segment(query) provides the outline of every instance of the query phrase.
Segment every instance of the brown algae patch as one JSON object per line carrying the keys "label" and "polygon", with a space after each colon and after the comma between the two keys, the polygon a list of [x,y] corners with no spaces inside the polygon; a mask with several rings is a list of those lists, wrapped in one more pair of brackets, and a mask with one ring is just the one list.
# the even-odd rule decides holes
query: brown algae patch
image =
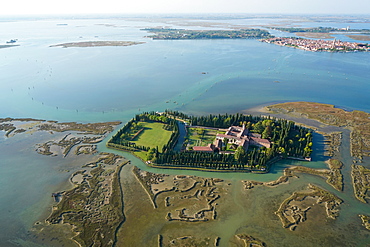
{"label": "brown algae patch", "polygon": [[245,234],[238,234],[236,235],[235,236],[236,241],[238,244],[238,246],[247,247],[265,247],[266,245],[264,242],[258,239],[253,237],[253,236]]}
{"label": "brown algae patch", "polygon": [[60,123],[56,121],[49,121],[37,119],[27,118],[0,118],[0,130],[4,130],[7,131],[6,135],[7,137],[10,133],[7,132],[12,129],[12,130],[22,129],[28,132],[42,131],[57,132],[74,131],[78,131],[86,134],[103,135],[113,131],[114,127],[120,124],[120,121],[111,122],[95,123],[85,123],[87,124],[72,122]]}
{"label": "brown algae patch", "polygon": [[[126,217],[125,223],[120,228],[118,234],[118,239],[117,246],[174,246],[170,243],[176,243],[176,246],[218,246],[213,244],[219,241],[219,237],[216,232],[210,231],[209,227],[214,227],[219,224],[219,204],[223,206],[228,197],[227,189],[229,186],[224,180],[184,175],[174,175],[156,174],[144,171],[130,165],[123,168],[122,175],[123,190],[125,202],[124,208]],[[188,245],[192,243],[197,245]]]}
{"label": "brown algae patch", "polygon": [[36,144],[36,150],[39,154],[57,156],[60,152],[65,158],[69,154],[72,148],[76,146],[75,155],[86,154],[93,154],[97,152],[97,145],[79,145],[82,144],[88,144],[97,143],[103,140],[104,136],[84,136],[76,135],[69,133],[60,139],[56,140],[49,141],[41,144]]}
{"label": "brown algae patch", "polygon": [[109,123],[87,124],[67,123],[63,123],[59,124],[55,123],[49,124],[42,124],[39,126],[39,130],[45,130],[53,132],[53,131],[58,132],[72,131],[76,133],[69,133],[60,139],[50,141],[40,144],[36,144],[36,151],[41,154],[46,155],[50,155],[55,156],[61,153],[65,157],[69,154],[72,148],[76,147],[75,151],[75,155],[86,154],[94,154],[97,152],[97,148],[96,144],[102,141],[107,133],[112,131],[114,126],[118,125],[121,122],[113,122]]}
{"label": "brown algae patch", "polygon": [[369,193],[370,185],[370,169],[365,168],[364,166],[358,165],[352,165],[352,171],[351,173],[353,185],[355,196],[358,200],[364,203],[367,203],[370,199]]}
{"label": "brown algae patch", "polygon": [[61,138],[57,137],[53,140],[48,141],[40,144],[36,144],[36,150],[39,154],[56,156],[62,154],[64,158],[69,154],[72,148],[76,147],[75,155],[84,154],[92,154],[96,153],[96,144],[102,141],[109,132],[113,131],[114,128],[122,122],[89,123],[85,124],[73,122],[63,123],[59,123],[56,121],[49,121],[26,118],[18,119],[6,118],[4,119],[0,119],[0,130],[6,131],[5,136],[9,138],[22,133],[27,134],[32,134],[36,132],[44,131],[48,132],[52,135],[56,132],[60,133],[65,132],[70,132]]}
{"label": "brown algae patch", "polygon": [[168,221],[179,221],[194,222],[214,220],[217,216],[216,207],[217,203],[216,202],[220,197],[220,188],[215,184],[224,182],[223,180],[217,179],[213,179],[199,178],[194,176],[172,175],[156,174],[144,171],[136,167],[134,167],[133,171],[136,177],[143,187],[149,196],[154,207],[157,208],[159,203],[157,201],[160,194],[163,198],[164,206],[168,208],[168,211],[165,218]]}
{"label": "brown algae patch", "polygon": [[339,148],[342,142],[342,132],[333,132],[328,134],[326,133],[319,133],[324,135],[325,140],[325,151],[324,155],[327,156],[333,157],[336,153],[339,153]]}
{"label": "brown algae patch", "polygon": [[197,237],[189,235],[181,236],[180,237],[166,236],[159,235],[158,240],[158,246],[163,247],[170,247],[174,246],[181,247],[193,246],[202,247],[208,247],[219,246],[217,245],[216,245],[218,238],[208,237]]}
{"label": "brown algae patch", "polygon": [[363,225],[366,229],[370,230],[370,216],[368,215],[359,215],[360,219],[361,218]]}
{"label": "brown algae patch", "polygon": [[299,178],[298,173],[303,173],[320,176],[326,178],[326,182],[339,191],[343,191],[343,176],[341,172],[342,164],[339,160],[331,159],[327,161],[330,169],[315,169],[307,167],[301,166],[295,166],[289,167],[284,169],[284,175],[280,177],[276,180],[268,182],[248,181],[242,181],[245,189],[251,189],[255,186],[262,185],[269,187],[274,187],[278,185],[288,183],[289,178],[296,177],[294,178]]}
{"label": "brown algae patch", "polygon": [[[124,161],[122,157],[117,155],[104,153],[98,158],[98,166],[90,170],[88,174],[83,171],[75,173],[71,180],[76,185],[73,189],[64,192],[60,192],[62,198],[60,202],[54,206],[51,215],[45,220],[50,226],[64,224],[71,225],[74,233],[77,234],[72,238],[80,246],[113,246],[116,240],[116,231],[119,225],[123,222],[124,218],[122,210],[122,196],[119,175],[121,169],[128,161]],[[116,161],[112,163],[112,160]]]}
{"label": "brown algae patch", "polygon": [[86,178],[90,177],[89,176],[86,171],[87,170],[81,170],[79,171],[78,171],[72,174],[71,179],[70,177],[70,182],[73,184],[77,184],[75,185],[82,184],[85,180],[86,182]]}
{"label": "brown algae patch", "polygon": [[295,192],[289,197],[283,201],[278,210],[274,214],[278,215],[284,228],[290,228],[290,230],[294,230],[297,225],[302,222],[306,221],[306,212],[312,207],[304,205],[304,201],[310,198],[312,198],[316,200],[315,204],[320,204],[325,203],[326,213],[328,218],[334,219],[339,216],[339,205],[343,202],[341,199],[327,191],[313,184],[308,184],[308,191],[303,191]]}
{"label": "brown algae patch", "polygon": [[97,153],[97,146],[95,145],[81,145],[77,147],[75,153],[76,155],[85,154],[93,154]]}
{"label": "brown algae patch", "polygon": [[118,121],[114,122],[92,123],[85,123],[87,124],[73,122],[61,123],[59,123],[55,121],[49,121],[43,123],[39,125],[39,130],[52,131],[60,132],[71,131],[77,131],[84,134],[99,135],[104,135],[112,131],[116,125],[118,125],[122,122]]}

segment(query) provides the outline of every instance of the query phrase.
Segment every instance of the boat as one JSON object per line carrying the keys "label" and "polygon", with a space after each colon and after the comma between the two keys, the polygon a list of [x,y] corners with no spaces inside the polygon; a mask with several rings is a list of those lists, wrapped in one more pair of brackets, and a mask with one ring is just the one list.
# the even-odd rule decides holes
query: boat
{"label": "boat", "polygon": [[17,39],[12,39],[12,40],[5,42],[8,43],[16,43],[17,41]]}

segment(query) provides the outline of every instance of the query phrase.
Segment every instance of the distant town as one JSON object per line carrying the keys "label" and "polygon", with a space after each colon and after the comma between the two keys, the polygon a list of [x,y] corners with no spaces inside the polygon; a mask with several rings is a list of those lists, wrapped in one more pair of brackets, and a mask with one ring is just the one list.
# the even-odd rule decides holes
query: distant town
{"label": "distant town", "polygon": [[255,39],[270,38],[275,37],[266,30],[258,29],[252,29],[230,30],[191,30],[177,29],[155,28],[146,28],[141,30],[149,32],[155,34],[147,36],[149,38],[163,40],[167,40],[200,39]]}
{"label": "distant town", "polygon": [[335,32],[348,33],[361,33],[366,34],[370,33],[370,29],[352,29],[348,26],[343,28],[323,27],[311,27],[307,28],[301,27],[269,27],[270,29],[287,32],[294,33],[308,32],[313,33],[331,33]]}
{"label": "distant town", "polygon": [[361,43],[351,42],[346,42],[334,39],[335,40],[324,40],[318,39],[320,40],[309,39],[290,37],[289,38],[275,37],[276,38],[263,39],[262,42],[271,43],[276,44],[282,46],[288,46],[296,48],[314,52],[318,51],[337,52],[345,52],[366,51],[370,51],[370,45]]}
{"label": "distant town", "polygon": [[[282,46],[288,46],[309,51],[347,52],[370,51],[370,45],[368,44],[352,42],[347,42],[334,39],[335,40],[311,39],[292,37],[287,38],[285,37],[275,37],[266,30],[258,29],[225,30],[193,30],[177,29],[155,28],[140,29],[155,34],[153,35],[145,36],[148,38],[164,40],[196,39],[259,39],[263,42],[276,44]],[[316,33],[331,32],[341,30],[345,32],[353,31],[352,29],[346,28],[342,29],[330,28],[284,28],[273,28],[277,30],[293,32],[305,32]],[[368,30],[354,30],[359,32],[362,31],[367,33]]]}

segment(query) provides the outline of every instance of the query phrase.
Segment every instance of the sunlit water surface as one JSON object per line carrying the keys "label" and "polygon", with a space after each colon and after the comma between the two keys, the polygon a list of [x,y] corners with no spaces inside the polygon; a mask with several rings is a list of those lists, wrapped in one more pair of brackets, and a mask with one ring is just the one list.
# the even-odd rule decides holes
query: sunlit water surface
{"label": "sunlit water surface", "polygon": [[[276,102],[291,101],[312,101],[332,104],[350,110],[356,109],[370,112],[369,94],[370,90],[370,64],[369,53],[314,53],[260,42],[256,40],[192,40],[154,41],[143,36],[149,35],[139,28],[168,26],[169,24],[118,19],[88,19],[28,20],[0,21],[0,44],[15,38],[20,46],[0,50],[0,117],[29,117],[49,120],[91,122],[118,120],[125,122],[137,113],[150,110],[161,111],[167,108],[180,110],[190,114],[229,113],[239,112],[249,108]],[[85,162],[83,157],[76,159],[43,156],[34,152],[35,144],[49,140],[50,135],[46,133],[36,133],[32,135],[20,135],[10,138],[1,137],[0,168],[0,246],[12,246],[18,244],[25,246],[33,246],[28,240],[27,231],[35,221],[43,219],[50,212],[51,192],[70,187],[67,178]],[[312,181],[335,193],[347,201],[336,224],[345,224],[341,231],[347,234],[346,241],[356,234],[347,230],[350,223],[359,226],[355,214],[369,212],[369,207],[354,200],[349,174],[351,160],[347,147],[341,157],[346,162],[345,193],[337,193],[321,179],[308,175],[294,184],[300,187]],[[268,181],[278,178],[286,165],[293,162],[278,162],[269,174],[261,175],[251,174],[207,173],[192,171],[180,171],[185,174],[228,179],[238,184],[241,179]],[[62,43],[95,40],[121,40],[146,42],[143,44],[125,47],[65,48],[48,46]],[[261,228],[275,229],[266,224],[258,225],[258,220],[250,215],[235,214],[225,222],[232,227],[226,233],[217,225],[212,228],[226,239],[237,230],[236,226],[242,226],[258,236],[264,236],[246,225],[247,220]],[[256,202],[270,199],[275,195],[287,193],[285,186],[271,190],[259,188],[260,196],[253,192]],[[128,154],[124,154],[136,165],[149,171],[176,174],[181,172],[148,168],[142,162]],[[266,25],[266,21],[245,19],[228,21],[229,23],[255,26]],[[290,239],[287,230],[278,226],[278,234],[270,231],[272,242],[278,241],[284,236]],[[325,168],[323,153],[317,150],[315,161],[309,165],[316,168]],[[304,26],[346,26],[346,23],[298,23]],[[233,189],[235,211],[242,202],[240,191]],[[370,23],[360,23],[355,28],[370,28]],[[315,144],[319,150],[322,138],[318,134]],[[103,143],[98,147],[102,151],[107,151]],[[355,244],[361,244],[365,240],[360,238]],[[263,207],[255,212],[264,214]],[[280,21],[273,19],[268,23]],[[337,225],[333,229],[341,228]]]}

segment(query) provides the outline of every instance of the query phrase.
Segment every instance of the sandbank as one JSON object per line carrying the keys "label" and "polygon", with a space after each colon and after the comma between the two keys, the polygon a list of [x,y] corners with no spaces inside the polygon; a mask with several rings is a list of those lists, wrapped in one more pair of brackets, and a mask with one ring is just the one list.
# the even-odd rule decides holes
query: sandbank
{"label": "sandbank", "polygon": [[333,39],[334,37],[329,34],[331,33],[322,33],[306,32],[297,32],[295,33],[298,37],[299,36],[307,38],[324,39]]}
{"label": "sandbank", "polygon": [[51,45],[48,47],[61,47],[65,48],[72,47],[92,47],[111,46],[129,46],[141,44],[146,43],[144,42],[123,41],[84,41],[82,42],[78,42],[64,43],[55,45]]}
{"label": "sandbank", "polygon": [[18,46],[20,45],[0,45],[0,49],[3,48],[8,48]]}
{"label": "sandbank", "polygon": [[357,35],[351,34],[353,35],[345,35],[348,37],[355,40],[366,41],[370,41],[370,35]]}

